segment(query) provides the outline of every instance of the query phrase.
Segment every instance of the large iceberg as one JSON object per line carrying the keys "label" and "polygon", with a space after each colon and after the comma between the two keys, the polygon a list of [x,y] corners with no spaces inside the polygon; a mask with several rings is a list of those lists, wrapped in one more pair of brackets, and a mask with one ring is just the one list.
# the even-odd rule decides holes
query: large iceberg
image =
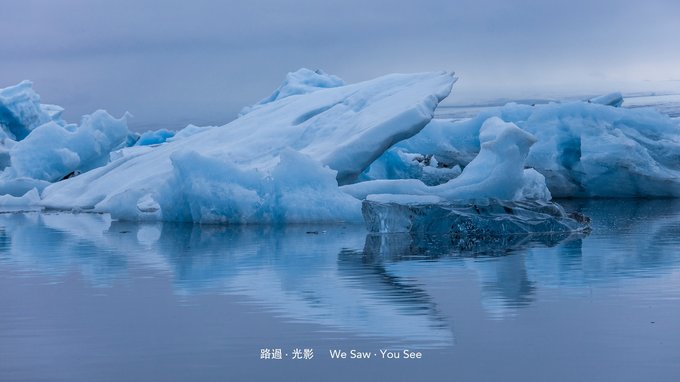
{"label": "large iceberg", "polygon": [[42,194],[44,206],[57,209],[82,210],[111,213],[114,218],[133,220],[167,220],[209,223],[269,223],[361,221],[360,201],[340,190],[337,185],[354,182],[367,166],[394,144],[419,132],[432,118],[437,104],[448,95],[456,78],[449,72],[389,75],[361,83],[346,85],[323,73],[302,70],[287,77],[288,81],[274,94],[251,108],[229,124],[200,131],[183,139],[168,141],[157,147],[119,155],[109,164],[47,187]]}
{"label": "large iceberg", "polygon": [[[485,122],[492,117],[513,123],[536,138],[536,142],[529,151],[525,164],[541,173],[545,178],[551,194],[556,197],[680,197],[680,127],[677,121],[650,108],[629,109],[617,107],[623,102],[620,94],[613,93],[584,102],[556,103],[532,106],[509,103],[503,107],[487,110],[467,121],[434,120],[417,135],[394,146],[375,162],[360,177],[365,180],[394,178],[383,168],[415,168],[412,160],[409,164],[408,158],[421,157],[436,158],[436,166],[442,169],[463,168],[469,165],[481,149],[479,133]],[[416,178],[436,184],[422,172],[412,170],[399,175],[403,177]],[[458,175],[452,171],[450,177],[441,177],[437,180],[442,183]]]}
{"label": "large iceberg", "polygon": [[[680,196],[680,128],[677,122],[650,109],[620,109],[623,98],[618,92],[581,102],[532,106],[512,104],[481,112],[478,116],[464,121],[433,119],[435,108],[449,93],[457,78],[450,72],[394,74],[352,85],[319,70],[301,69],[290,74],[270,96],[243,110],[237,119],[223,126],[189,126],[177,132],[164,129],[139,134],[128,130],[124,117],[118,120],[101,110],[83,118],[80,126],[61,121],[59,107],[42,104],[28,82],[0,91],[0,206],[106,213],[119,220],[155,220],[237,224],[360,222],[365,219],[372,230],[407,210],[408,226],[429,227],[440,221],[455,234],[461,209],[494,205],[493,213],[478,216],[485,230],[504,235],[530,232],[581,232],[588,223],[565,213],[549,200],[554,196]],[[385,232],[404,231],[392,224]]]}

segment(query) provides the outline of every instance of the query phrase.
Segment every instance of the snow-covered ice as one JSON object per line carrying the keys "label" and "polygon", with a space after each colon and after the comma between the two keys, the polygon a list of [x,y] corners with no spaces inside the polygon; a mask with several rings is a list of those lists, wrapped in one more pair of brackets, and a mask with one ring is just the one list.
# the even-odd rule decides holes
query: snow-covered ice
{"label": "snow-covered ice", "polygon": [[[392,74],[368,81],[344,86],[328,75],[302,70],[288,76],[287,82],[268,99],[261,102],[229,124],[200,131],[183,139],[169,141],[151,150],[122,156],[105,166],[47,187],[43,192],[43,204],[51,208],[88,210],[111,213],[114,218],[138,220],[156,219],[213,223],[270,223],[324,221],[361,221],[360,201],[340,190],[337,183],[352,183],[361,172],[390,146],[417,133],[430,121],[438,103],[448,95],[455,80],[453,73]],[[293,83],[305,83],[288,90]],[[298,80],[307,76],[309,81]],[[151,204],[158,208],[145,208]]]}

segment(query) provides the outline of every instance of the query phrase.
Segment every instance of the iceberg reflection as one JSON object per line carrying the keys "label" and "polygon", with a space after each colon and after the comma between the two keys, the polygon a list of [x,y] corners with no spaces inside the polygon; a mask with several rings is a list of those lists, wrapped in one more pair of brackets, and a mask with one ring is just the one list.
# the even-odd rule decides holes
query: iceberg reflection
{"label": "iceberg reflection", "polygon": [[326,226],[319,232],[319,227],[291,226],[285,228],[205,226],[161,223],[142,224],[111,221],[107,215],[83,214],[17,214],[0,216],[0,227],[4,227],[0,258],[3,263],[13,265],[24,271],[43,274],[57,281],[75,269],[95,287],[110,287],[117,280],[142,276],[167,277],[172,280],[174,292],[186,299],[195,294],[206,293],[222,293],[243,296],[277,316],[293,322],[313,323],[332,331],[346,331],[356,335],[382,338],[385,343],[408,343],[423,346],[447,346],[453,342],[452,330],[427,293],[397,276],[389,275],[379,264],[365,264],[360,249],[364,245],[365,229],[360,226]]}
{"label": "iceberg reflection", "polygon": [[[588,236],[561,235],[519,237],[505,241],[451,245],[451,240],[406,234],[368,235],[363,227],[350,225],[342,226],[233,227],[159,223],[131,223],[112,221],[107,215],[87,214],[0,214],[0,269],[31,274],[58,283],[74,271],[96,288],[115,287],[117,282],[143,277],[165,278],[172,283],[174,294],[185,300],[197,294],[225,294],[245,297],[246,301],[287,321],[319,325],[321,330],[377,338],[386,343],[405,343],[426,347],[450,346],[454,341],[452,317],[438,293],[432,294],[429,283],[437,274],[446,294],[480,293],[482,306],[491,318],[502,318],[519,314],[522,308],[538,303],[538,291],[557,288],[581,293],[594,286],[605,286],[643,277],[662,277],[677,271],[680,263],[680,202],[671,200],[650,201],[568,201],[569,207],[593,217],[593,233]],[[456,290],[447,283],[447,277],[463,273],[471,276],[478,290]]]}

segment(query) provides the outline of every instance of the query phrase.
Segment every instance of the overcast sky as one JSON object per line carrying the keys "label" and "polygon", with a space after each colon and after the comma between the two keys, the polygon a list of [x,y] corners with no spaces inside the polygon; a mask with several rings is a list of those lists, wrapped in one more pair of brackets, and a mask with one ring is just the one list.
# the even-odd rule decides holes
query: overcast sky
{"label": "overcast sky", "polygon": [[101,107],[119,116],[126,110],[135,115],[130,124],[139,129],[149,126],[183,127],[186,123],[213,124],[229,122],[241,107],[268,96],[288,72],[302,67],[321,68],[352,83],[392,72],[415,72],[447,69],[456,71],[460,79],[449,102],[463,103],[483,99],[570,94],[577,95],[616,90],[637,91],[661,89],[680,90],[680,1],[612,1],[468,0],[372,1],[368,0],[324,1],[255,0],[239,1],[126,1],[63,0],[59,1],[0,0],[0,88],[30,78],[45,103],[59,104],[67,109],[66,118],[73,121]]}

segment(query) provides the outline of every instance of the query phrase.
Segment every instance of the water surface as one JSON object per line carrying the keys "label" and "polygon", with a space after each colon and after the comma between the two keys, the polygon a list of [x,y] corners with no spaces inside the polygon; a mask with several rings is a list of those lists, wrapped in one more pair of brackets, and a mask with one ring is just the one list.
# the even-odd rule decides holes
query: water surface
{"label": "water surface", "polygon": [[[584,212],[593,218],[593,232],[588,236],[574,236],[552,241],[513,241],[504,246],[478,245],[465,252],[433,244],[423,252],[423,244],[368,235],[362,226],[219,227],[153,223],[136,224],[111,221],[105,214],[0,214],[0,381],[276,380],[373,380],[379,376],[396,380],[556,380],[677,381],[680,376],[680,234],[680,202],[672,200],[636,201],[561,201],[566,207]],[[422,359],[381,359],[380,349],[421,351]],[[332,359],[328,351],[354,349],[371,353],[371,359]],[[263,349],[282,349],[282,360],[261,359]],[[292,359],[295,349],[313,351],[312,359]]]}

